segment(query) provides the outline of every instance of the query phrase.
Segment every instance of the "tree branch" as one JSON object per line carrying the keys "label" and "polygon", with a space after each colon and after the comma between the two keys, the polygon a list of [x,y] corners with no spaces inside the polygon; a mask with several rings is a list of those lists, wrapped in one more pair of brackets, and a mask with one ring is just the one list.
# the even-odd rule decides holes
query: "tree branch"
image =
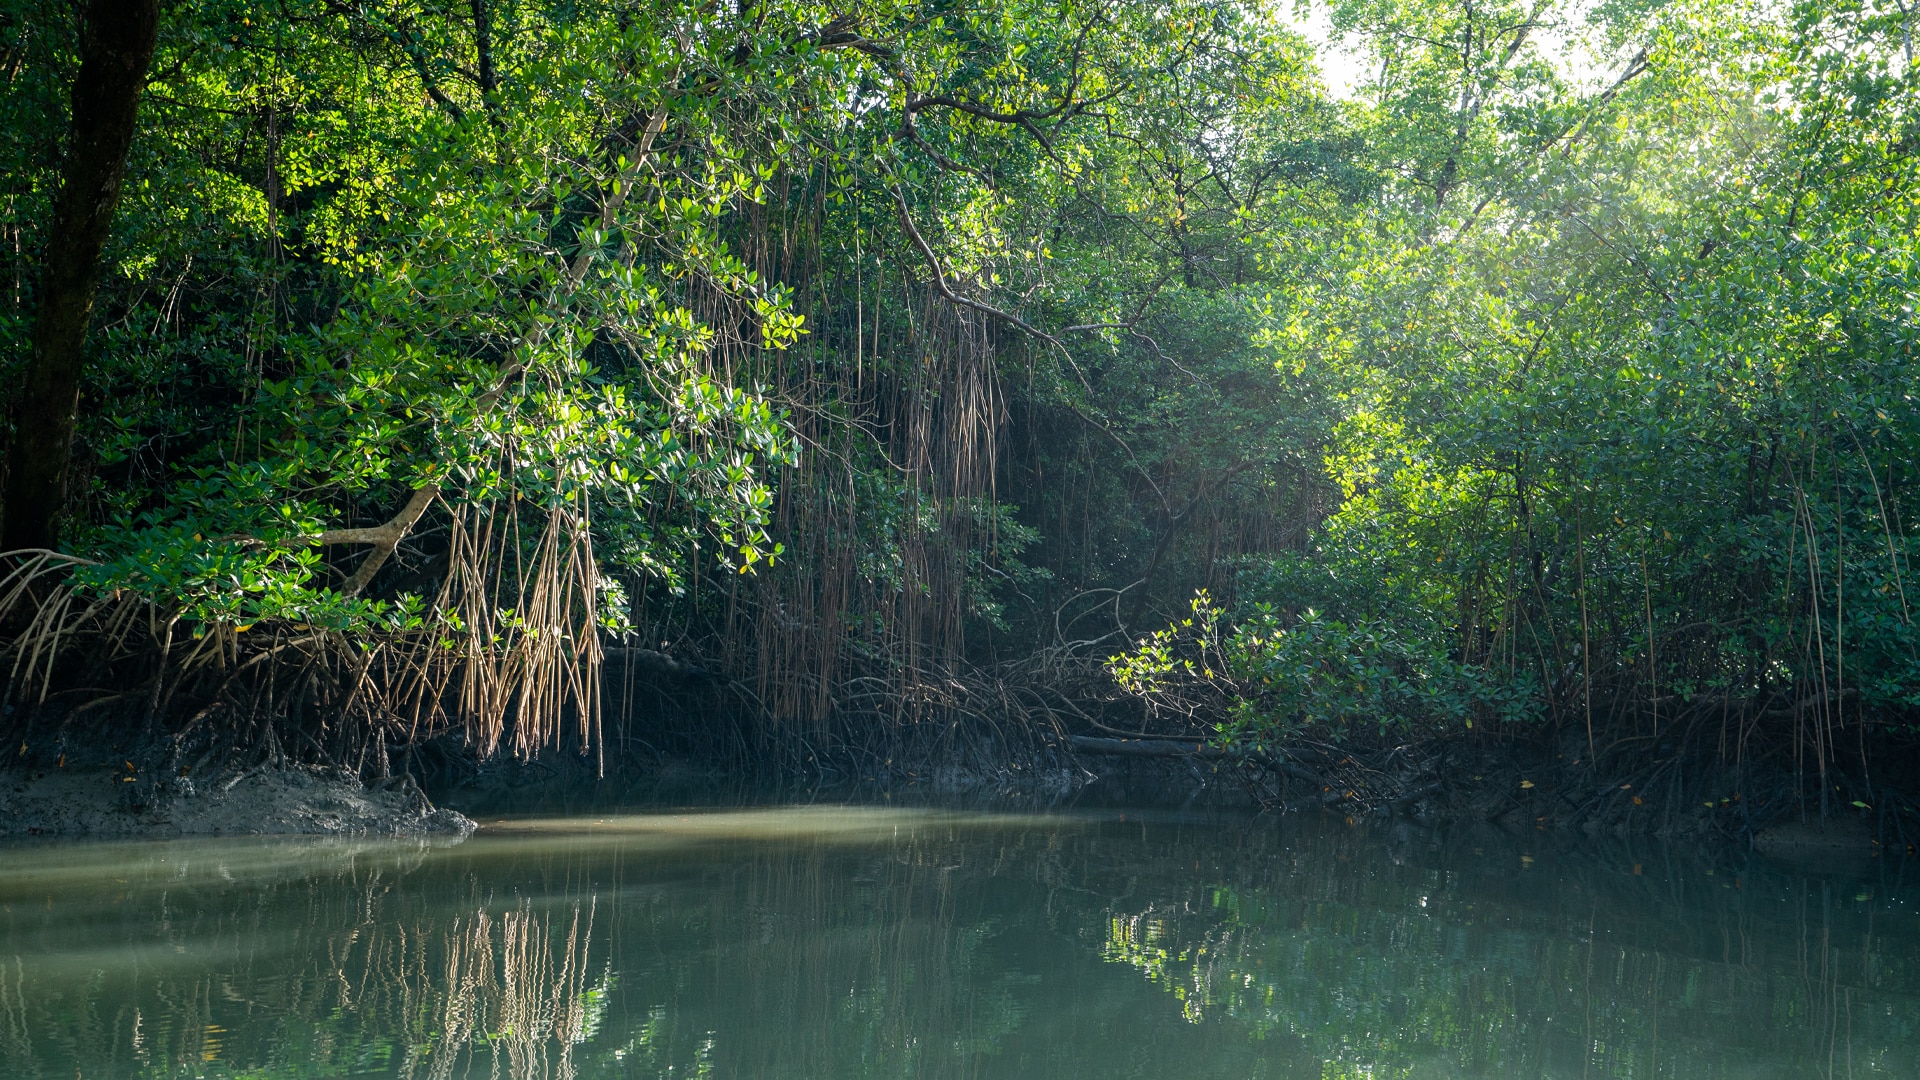
{"label": "tree branch", "polygon": [[[369,528],[329,530],[309,539],[316,544],[364,544],[373,546],[341,590],[345,596],[359,595],[440,493],[439,481],[416,487],[406,504],[388,522]],[[617,213],[630,194],[669,116],[665,98],[654,109],[636,147],[632,161],[616,177],[611,191],[602,202],[598,228],[603,232],[613,225]],[[476,412],[487,413],[499,402],[513,382],[527,371],[529,355],[546,341],[548,322],[536,326],[519,351],[519,358],[505,366],[496,376],[491,386],[475,400]],[[595,252],[583,245],[573,258],[562,280],[561,297],[578,290],[592,264]]]}
{"label": "tree branch", "polygon": [[1013,314],[958,293],[952,289],[937,256],[912,220],[903,194],[896,188],[893,192],[900,223],[929,268],[936,291],[950,303],[972,309],[1001,320],[1057,347],[1065,348],[1057,338]]}
{"label": "tree branch", "polygon": [[367,544],[373,546],[341,589],[342,594],[351,597],[361,593],[441,491],[438,483],[430,483],[415,489],[408,501],[395,516],[379,527],[329,530],[311,538],[314,544]]}

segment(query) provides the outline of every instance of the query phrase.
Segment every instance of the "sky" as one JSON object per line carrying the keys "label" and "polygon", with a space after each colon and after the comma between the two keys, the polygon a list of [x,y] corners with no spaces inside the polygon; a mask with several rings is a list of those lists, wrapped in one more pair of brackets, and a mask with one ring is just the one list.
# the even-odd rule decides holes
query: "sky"
{"label": "sky", "polygon": [[[1285,5],[1282,10],[1288,22],[1312,44],[1322,77],[1334,99],[1347,100],[1357,96],[1370,71],[1361,42],[1355,35],[1336,43],[1325,3],[1315,3],[1304,17],[1288,0],[1275,0]],[[1614,66],[1588,48],[1577,33],[1555,27],[1539,32],[1531,43],[1575,86],[1594,90],[1614,79]],[[1563,11],[1568,24],[1576,27],[1584,23],[1590,0],[1575,0]]]}
{"label": "sky", "polygon": [[1344,100],[1353,97],[1365,75],[1365,65],[1356,41],[1350,40],[1344,44],[1335,43],[1326,6],[1316,3],[1304,19],[1296,10],[1288,21],[1312,43],[1323,80],[1334,98]]}

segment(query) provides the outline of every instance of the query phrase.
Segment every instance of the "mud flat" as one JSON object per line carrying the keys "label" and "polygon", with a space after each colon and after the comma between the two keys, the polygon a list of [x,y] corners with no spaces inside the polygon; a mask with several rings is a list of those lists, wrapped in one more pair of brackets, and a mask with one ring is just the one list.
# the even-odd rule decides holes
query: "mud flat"
{"label": "mud flat", "polygon": [[248,770],[195,783],[181,778],[163,785],[144,784],[110,768],[0,770],[0,837],[15,838],[40,836],[120,838],[289,834],[356,836],[391,835],[465,835],[476,826],[464,814],[435,807],[409,779],[385,788],[367,786],[345,771],[313,767],[290,766]]}

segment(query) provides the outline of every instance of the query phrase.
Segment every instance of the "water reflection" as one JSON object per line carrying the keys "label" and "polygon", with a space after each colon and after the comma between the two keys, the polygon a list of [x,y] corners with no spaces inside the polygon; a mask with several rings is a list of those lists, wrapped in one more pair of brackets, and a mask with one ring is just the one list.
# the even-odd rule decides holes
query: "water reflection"
{"label": "water reflection", "polygon": [[461,844],[226,842],[0,851],[0,1076],[53,1078],[390,1076],[440,1080],[629,1077],[1688,1077],[1920,1076],[1920,926],[1898,861],[1813,877],[1758,863],[1713,862],[1657,848],[1561,846],[1547,837],[1360,827],[1312,819],[1176,822],[829,808],[513,822]]}
{"label": "water reflection", "polygon": [[1294,1039],[1327,1064],[1327,1076],[1654,1076],[1703,1077],[1920,1076],[1914,1021],[1920,1020],[1920,940],[1901,864],[1865,867],[1869,880],[1798,877],[1774,867],[1663,859],[1625,847],[1533,852],[1498,834],[1432,838],[1371,867],[1352,867],[1370,848],[1330,830],[1267,856],[1263,879],[1219,874],[1211,890],[1115,911],[1110,918],[1105,953],[1163,989],[1193,1022],[1220,1021],[1257,1039]]}

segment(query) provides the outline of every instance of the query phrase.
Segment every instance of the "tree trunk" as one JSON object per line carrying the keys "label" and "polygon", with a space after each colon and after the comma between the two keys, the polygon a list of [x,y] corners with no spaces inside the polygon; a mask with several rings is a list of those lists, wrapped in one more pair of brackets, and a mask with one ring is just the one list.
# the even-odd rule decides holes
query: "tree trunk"
{"label": "tree trunk", "polygon": [[102,249],[110,231],[158,29],[159,0],[91,0],[87,7],[81,49],[81,65],[71,91],[71,134],[47,242],[33,337],[33,351],[17,403],[6,487],[0,550],[56,547],[67,496],[67,483],[86,337]]}

